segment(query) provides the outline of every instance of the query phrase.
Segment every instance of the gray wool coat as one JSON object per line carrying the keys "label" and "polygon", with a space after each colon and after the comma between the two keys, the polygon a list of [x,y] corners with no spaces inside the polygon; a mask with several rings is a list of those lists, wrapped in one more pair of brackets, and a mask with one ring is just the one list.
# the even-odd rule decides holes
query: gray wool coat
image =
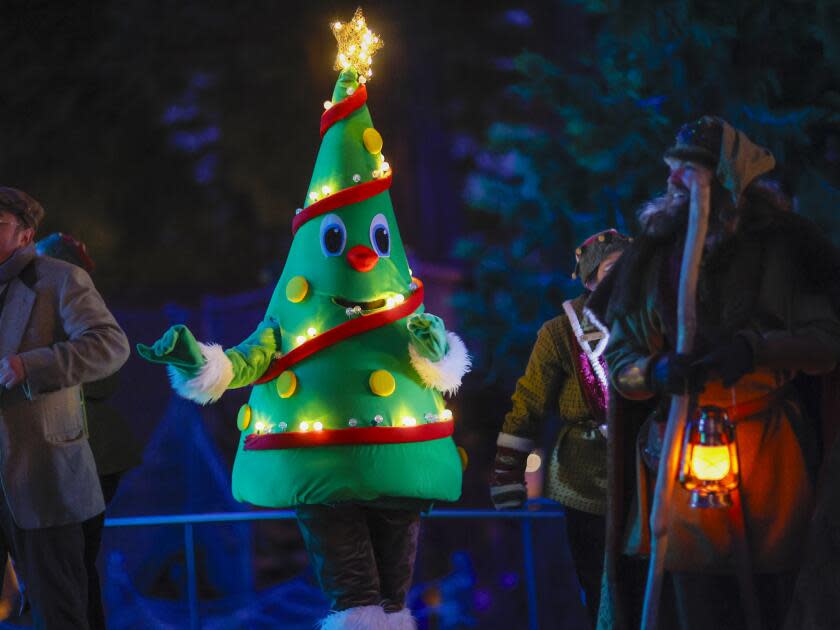
{"label": "gray wool coat", "polygon": [[27,375],[24,383],[7,390],[0,387],[0,481],[15,523],[23,529],[45,528],[80,522],[102,512],[105,508],[92,453],[88,441],[81,384],[106,377],[120,368],[129,356],[128,340],[105,305],[87,273],[78,267],[52,258],[36,256],[33,246],[19,250],[0,266],[0,286],[5,292],[0,320],[0,359],[17,353],[21,358]]}

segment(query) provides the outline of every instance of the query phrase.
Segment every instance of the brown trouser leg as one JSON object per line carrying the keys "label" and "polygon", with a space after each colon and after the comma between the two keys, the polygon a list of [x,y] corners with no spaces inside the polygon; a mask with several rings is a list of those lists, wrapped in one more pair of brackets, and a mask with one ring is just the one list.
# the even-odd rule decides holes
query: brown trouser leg
{"label": "brown trouser leg", "polygon": [[345,504],[301,506],[296,509],[298,522],[309,557],[322,589],[329,599],[332,610],[342,610],[355,607],[381,604],[389,613],[402,609],[410,585],[419,530],[419,513],[411,510],[392,510],[351,503]]}

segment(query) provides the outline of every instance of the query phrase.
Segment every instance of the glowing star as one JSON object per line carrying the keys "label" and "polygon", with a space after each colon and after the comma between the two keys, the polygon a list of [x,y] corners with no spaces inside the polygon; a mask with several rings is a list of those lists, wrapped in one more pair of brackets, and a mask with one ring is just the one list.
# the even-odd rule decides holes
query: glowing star
{"label": "glowing star", "polygon": [[360,76],[372,76],[371,66],[373,54],[383,46],[382,40],[368,29],[361,8],[358,8],[351,21],[345,24],[334,22],[330,25],[338,44],[338,52],[334,69],[341,70],[351,67],[355,69]]}

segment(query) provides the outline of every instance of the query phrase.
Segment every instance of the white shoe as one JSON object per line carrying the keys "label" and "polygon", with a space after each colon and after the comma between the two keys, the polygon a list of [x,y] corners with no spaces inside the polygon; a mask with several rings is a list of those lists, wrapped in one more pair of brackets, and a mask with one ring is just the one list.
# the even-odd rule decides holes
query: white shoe
{"label": "white shoe", "polygon": [[414,626],[393,626],[389,625],[392,615],[387,615],[381,606],[372,605],[356,607],[331,613],[321,621],[319,626],[320,630],[388,630],[392,627],[397,628],[414,628]]}

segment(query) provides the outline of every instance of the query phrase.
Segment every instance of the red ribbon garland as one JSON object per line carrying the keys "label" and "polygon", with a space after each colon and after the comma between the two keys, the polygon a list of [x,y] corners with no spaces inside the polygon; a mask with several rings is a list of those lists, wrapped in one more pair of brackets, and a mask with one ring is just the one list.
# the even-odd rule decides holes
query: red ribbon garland
{"label": "red ribbon garland", "polygon": [[251,434],[246,437],[244,450],[270,450],[324,446],[364,444],[391,444],[426,441],[450,437],[454,430],[454,424],[451,420],[425,424],[411,427],[366,427],[315,431],[261,434]]}
{"label": "red ribbon garland", "polygon": [[347,117],[366,103],[367,95],[365,84],[360,84],[353,94],[333,105],[322,114],[320,125],[320,136],[322,138],[330,127],[337,122]]}
{"label": "red ribbon garland", "polygon": [[254,384],[263,384],[277,377],[284,371],[311,355],[346,339],[383,326],[408,316],[414,312],[423,302],[424,291],[422,282],[413,277],[418,289],[402,303],[392,308],[367,315],[363,315],[338,325],[298,346],[272,362],[267,370]]}
{"label": "red ribbon garland", "polygon": [[292,230],[293,236],[303,224],[316,217],[344,206],[360,202],[379,194],[389,189],[392,182],[392,172],[386,176],[343,189],[310,205],[295,216],[292,223]]}

